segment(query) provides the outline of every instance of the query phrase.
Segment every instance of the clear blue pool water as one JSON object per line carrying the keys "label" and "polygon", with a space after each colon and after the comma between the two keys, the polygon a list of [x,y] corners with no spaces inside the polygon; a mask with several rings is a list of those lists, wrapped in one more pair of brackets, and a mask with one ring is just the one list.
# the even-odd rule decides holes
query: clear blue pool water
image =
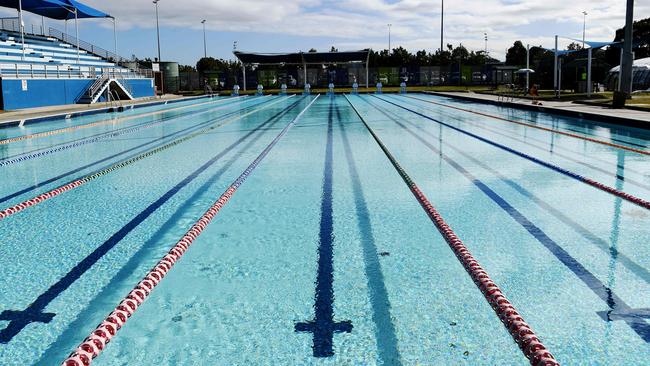
{"label": "clear blue pool water", "polygon": [[[344,97],[320,96],[286,134],[93,364],[106,365],[522,365],[528,362]],[[451,128],[454,127],[650,201],[650,156],[473,114],[426,102],[430,100],[650,151],[650,134],[646,131],[418,94],[409,96],[348,96],[354,105],[562,365],[646,365],[650,355],[650,211]],[[0,221],[0,365],[58,365],[113,308],[277,135],[316,96],[260,97],[207,99],[17,127],[0,130],[3,139],[111,119],[113,123],[0,145],[0,163],[28,155],[26,160],[0,166],[0,210],[71,181],[192,134],[191,138]],[[316,318],[329,332],[305,332]],[[325,274],[317,272],[324,261],[332,265]],[[328,289],[326,296],[315,296],[316,289]]]}

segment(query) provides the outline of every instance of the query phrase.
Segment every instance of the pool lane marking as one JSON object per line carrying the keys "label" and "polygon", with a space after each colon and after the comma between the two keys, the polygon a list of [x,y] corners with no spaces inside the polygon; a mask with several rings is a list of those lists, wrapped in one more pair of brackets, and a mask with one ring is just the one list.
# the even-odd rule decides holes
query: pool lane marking
{"label": "pool lane marking", "polygon": [[[149,120],[129,126],[118,128],[89,135],[70,140],[52,144],[31,150],[4,157],[0,159],[0,163],[4,161],[13,160],[11,163],[29,159],[24,159],[25,156],[31,158],[45,155],[75,147],[85,145],[88,143],[93,143],[107,138],[111,138],[157,125],[170,120],[177,120],[191,116],[218,110],[223,109],[250,101],[251,99],[238,101],[221,106],[212,106],[187,112],[183,112],[175,115],[164,116],[156,120]],[[36,153],[45,151],[47,152],[41,155]],[[86,143],[87,139],[92,141]],[[23,159],[13,159],[22,157]]]}
{"label": "pool lane marking", "polygon": [[237,190],[280,140],[314,103],[320,95],[317,95],[266,147],[257,157],[227,189],[220,197],[201,217],[157,264],[149,272],[102,322],[72,353],[67,359],[63,361],[62,366],[88,366],[101,352],[120,329],[152,292],[155,286],[159,283],[219,212],[228,202]]}
{"label": "pool lane marking", "polygon": [[50,136],[72,131],[75,130],[88,128],[108,124],[120,124],[133,119],[141,118],[162,113],[195,107],[213,103],[214,104],[239,98],[242,97],[236,97],[232,98],[228,98],[208,101],[209,102],[200,103],[163,110],[140,114],[123,118],[111,119],[106,119],[86,124],[74,126],[53,130],[10,138],[0,140],[0,145],[3,145],[24,140]]}
{"label": "pool lane marking", "polygon": [[84,176],[84,177],[71,182],[10,207],[0,211],[0,219],[3,219],[22,211],[27,208],[35,205],[73,189],[111,172],[129,165],[194,138],[207,132],[221,127],[225,125],[270,107],[289,98],[293,97],[293,95],[286,98],[281,98],[254,110],[234,117],[176,140],[131,158],[115,164],[98,172]]}
{"label": "pool lane marking", "polygon": [[192,112],[177,116],[168,116],[156,121],[146,122],[135,126],[122,128],[115,130],[96,134],[90,137],[80,138],[71,142],[64,142],[59,144],[55,144],[54,147],[46,147],[15,155],[4,159],[0,159],[0,167],[6,166],[59,152],[105,140],[126,134],[136,132],[145,129],[155,127],[169,120],[174,120],[190,116],[194,116],[232,107],[233,106],[247,101],[240,101],[234,103],[214,108],[210,108],[203,110]]}
{"label": "pool lane marking", "polygon": [[[552,239],[540,228],[532,222],[497,193],[455,161],[398,121],[388,116],[394,122],[433,152],[440,155],[447,163],[471,182],[528,232],[566,267],[578,277],[590,290],[610,307],[609,314],[615,314],[612,320],[623,320],[646,342],[650,342],[650,326],[641,318],[646,309],[635,309],[626,304],[624,300],[617,296],[612,289],[608,287],[568,252]],[[601,315],[609,311],[597,312]]]}
{"label": "pool lane marking", "polygon": [[[482,168],[488,171],[512,188],[548,212],[562,222],[573,229],[586,239],[592,242],[600,249],[607,254],[615,257],[620,260],[623,265],[636,275],[646,282],[650,284],[650,273],[647,269],[635,262],[630,258],[616,249],[610,247],[609,243],[603,239],[597,236],[586,228],[569,217],[517,183],[501,174],[500,172],[463,151],[452,144],[443,141],[444,145],[450,148]],[[433,138],[440,138],[440,136],[436,136],[421,126],[404,118],[403,122],[421,131],[425,134]],[[364,100],[379,110],[390,114],[397,118],[398,116],[394,112],[386,110],[369,102]],[[396,123],[400,123],[393,119]]]}
{"label": "pool lane marking", "polygon": [[375,324],[375,336],[377,344],[378,357],[384,365],[398,366],[402,364],[395,327],[391,314],[391,303],[389,297],[374,235],[372,222],[370,218],[370,212],[365,198],[361,181],[350,142],[347,136],[346,125],[341,118],[338,104],[335,109],[349,171],[357,217],[357,225],[359,230],[368,288],[370,293],[369,300],[372,307],[372,317]]}
{"label": "pool lane marking", "polygon": [[[550,152],[550,154],[578,164],[615,178],[629,183],[640,188],[650,191],[650,186],[638,181],[620,174],[618,173],[613,173],[605,169],[587,162],[580,161],[568,155],[558,152],[552,150],[550,151],[546,149],[541,145],[531,143],[525,140],[521,140],[516,132],[508,131],[502,132],[495,128],[487,127],[486,125],[470,121],[463,121],[455,116],[444,114],[449,118],[459,122],[460,123],[466,123],[473,127],[489,132],[539,150],[546,152]],[[613,163],[591,156],[589,158],[609,165]],[[532,137],[523,137],[526,139],[538,142],[542,144],[546,144],[546,142]],[[579,153],[563,147],[559,147],[559,149],[566,151],[570,154],[578,155]],[[426,110],[436,113],[440,113],[441,112],[426,108]],[[415,107],[422,107],[414,103],[408,102]],[[640,175],[644,175],[641,173],[632,171],[628,171]],[[619,168],[618,163],[615,163],[617,168]],[[396,101],[396,97],[390,99]]]}
{"label": "pool lane marking", "polygon": [[409,98],[457,110],[478,115],[516,124],[550,132],[568,136],[600,144],[607,146],[621,149],[645,155],[650,155],[650,151],[647,151],[605,141],[576,134],[545,127],[535,125],[519,121],[509,119],[485,113],[463,108],[418,98],[407,96]]}
{"label": "pool lane marking", "polygon": [[503,150],[550,169],[571,178],[603,191],[619,197],[646,209],[650,210],[650,202],[627,193],[618,190],[596,181],[573,172],[529,155],[475,134],[436,119],[424,114],[382,98],[373,95],[373,97],[393,105],[429,120],[433,121],[456,131]]}
{"label": "pool lane marking", "polygon": [[333,201],[333,101],[330,97],[327,127],[325,154],[320,215],[320,225],[318,245],[318,265],[314,301],[314,321],[299,322],[294,325],[295,332],[308,332],[313,334],[313,356],[319,358],[334,356],[333,343],[334,333],[351,332],[353,327],[352,322],[348,320],[338,322],[334,320],[334,290],[333,285],[334,277],[333,273],[334,269],[333,259],[334,255]]}
{"label": "pool lane marking", "polygon": [[[184,128],[167,135],[162,136],[120,152],[82,166],[30,186],[0,198],[0,203],[2,203],[43,186],[80,171],[93,166],[110,160],[114,158],[162,140],[166,140],[179,134],[183,136],[185,131],[186,132],[199,129],[204,126],[215,122],[215,121],[223,119],[241,112],[243,110],[251,109],[266,102],[267,101],[262,101],[262,103],[252,104],[248,105],[240,110],[229,112],[219,116],[218,118],[210,119],[204,122]],[[125,159],[128,159],[139,155],[139,153],[136,153]],[[89,174],[93,174],[105,168],[100,168],[99,170]],[[73,179],[72,181],[83,178],[83,176],[78,178]]]}
{"label": "pool lane marking", "polygon": [[[210,194],[210,190],[226,172],[230,170],[235,162],[239,161],[261,138],[266,136],[268,131],[276,130],[275,126],[280,120],[277,113],[276,118],[268,128],[259,128],[256,135],[249,139],[244,146],[239,147],[223,165],[194,191],[191,195],[176,206],[174,212],[167,216],[164,221],[156,230],[128,259],[111,278],[105,278],[105,284],[99,292],[93,294],[92,298],[88,298],[88,306],[77,314],[74,320],[69,323],[65,324],[65,330],[58,334],[57,340],[48,345],[48,349],[40,353],[40,359],[33,364],[39,365],[46,364],[54,358],[58,357],[57,352],[65,345],[67,340],[75,336],[75,329],[83,326],[93,319],[92,305],[93,301],[101,301],[97,299],[111,298],[115,296],[120,296],[123,292],[120,288],[121,279],[130,277],[146,259],[147,253],[155,252],[158,248],[157,244],[173,229],[177,227],[179,221],[189,217],[194,208],[192,204],[199,202]],[[279,114],[286,115],[289,111],[285,110]],[[294,105],[304,100],[304,96],[300,101],[296,101]],[[249,133],[253,129],[244,131]]]}
{"label": "pool lane marking", "polygon": [[469,251],[465,245],[446,222],[384,144],[365,119],[346,95],[344,95],[354,111],[415,197],[445,240],[493,309],[523,353],[529,360],[532,366],[544,365],[549,366],[559,364],[530,327],[507,299],[500,289]]}
{"label": "pool lane marking", "polygon": [[116,232],[108,239],[75,265],[71,270],[43,293],[23,311],[6,310],[0,313],[0,320],[10,320],[9,326],[0,331],[0,344],[7,344],[28,325],[34,322],[48,323],[56,314],[43,312],[48,305],[76,281],[132,231],[183,188],[190,183],[206,170],[262,128],[272,122],[275,123],[302,101],[299,100],[271,117],[251,131],[239,138],[205,163],[153,202]]}

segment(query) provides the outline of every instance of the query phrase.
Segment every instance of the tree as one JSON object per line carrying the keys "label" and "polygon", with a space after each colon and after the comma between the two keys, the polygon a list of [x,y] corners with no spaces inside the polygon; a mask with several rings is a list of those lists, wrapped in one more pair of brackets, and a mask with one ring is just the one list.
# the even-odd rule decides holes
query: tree
{"label": "tree", "polygon": [[194,67],[190,65],[179,65],[179,72],[192,72],[196,71],[195,67]]}
{"label": "tree", "polygon": [[[634,22],[633,29],[633,45],[636,59],[650,57],[650,18],[645,19]],[[606,61],[612,65],[620,65],[620,48],[616,47],[609,47],[606,53]],[[622,28],[616,31],[614,42],[621,42],[624,38],[624,29]]]}
{"label": "tree", "polygon": [[514,42],[513,46],[508,49],[506,56],[506,64],[511,65],[517,66],[521,66],[526,64],[526,55],[527,51],[526,49],[520,40]]}
{"label": "tree", "polygon": [[219,69],[219,63],[215,58],[211,57],[205,57],[200,59],[197,63],[196,68],[199,73],[203,74],[208,71],[218,71]]}
{"label": "tree", "polygon": [[580,43],[573,42],[567,46],[567,50],[574,51],[579,51],[583,49],[582,44]]}
{"label": "tree", "polygon": [[314,48],[310,48],[308,52],[310,53],[314,53],[319,52]]}
{"label": "tree", "polygon": [[338,49],[333,46],[332,46],[330,50],[330,52],[338,52]]}

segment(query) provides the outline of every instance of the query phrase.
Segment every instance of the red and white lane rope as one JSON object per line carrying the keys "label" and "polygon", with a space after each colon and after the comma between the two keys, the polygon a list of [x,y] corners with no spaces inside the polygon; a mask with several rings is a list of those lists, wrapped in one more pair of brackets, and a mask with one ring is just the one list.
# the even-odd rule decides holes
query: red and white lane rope
{"label": "red and white lane rope", "polygon": [[[113,119],[106,119],[82,125],[72,126],[54,130],[9,138],[0,140],[0,145],[3,145],[24,140],[45,137],[55,135],[80,129],[82,129],[109,124],[116,125],[135,119],[160,114],[172,111],[176,111],[208,104],[214,104],[229,100],[233,100],[235,98],[223,98],[225,99],[211,100],[211,101],[173,108],[131,116],[123,118]],[[238,99],[242,97],[234,97]]]}
{"label": "red and white lane rope", "polygon": [[154,287],[159,283],[223,207],[252,172],[268,154],[277,143],[301,117],[318,98],[319,94],[291,121],[226,190],[220,197],[201,217],[176,244],[158,263],[134,288],[105,319],[71,354],[61,365],[66,366],[89,366],[93,359],[97,357],[119,330],[153,291]]}
{"label": "red and white lane rope", "polygon": [[243,114],[235,116],[181,138],[177,139],[166,144],[133,157],[114,164],[104,169],[58,187],[49,191],[5,209],[0,210],[0,219],[4,219],[28,208],[80,186],[102,176],[146,158],[180,144],[200,135],[213,130],[257,112],[261,111],[285,100],[281,98],[271,103]]}
{"label": "red and white lane rope", "polygon": [[409,98],[428,103],[457,110],[495,119],[520,125],[550,132],[572,137],[603,145],[617,148],[641,154],[646,155],[650,155],[650,151],[638,149],[623,145],[612,143],[605,141],[576,134],[545,127],[519,121],[509,119],[497,116],[486,113],[440,103],[428,100],[408,96]]}
{"label": "red and white lane rope", "polygon": [[531,328],[508,300],[500,289],[469,251],[465,245],[444,220],[427,198],[394,157],[365,120],[350,100],[346,97],[353,109],[372,136],[411,191],[466,270],[487,301],[496,313],[524,354],[533,366],[559,366],[559,364]]}

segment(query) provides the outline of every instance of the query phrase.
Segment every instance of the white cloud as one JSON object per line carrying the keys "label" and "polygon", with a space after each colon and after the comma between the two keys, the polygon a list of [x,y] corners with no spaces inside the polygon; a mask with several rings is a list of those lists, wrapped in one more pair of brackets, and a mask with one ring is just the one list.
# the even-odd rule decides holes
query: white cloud
{"label": "white cloud", "polygon": [[[166,27],[201,29],[200,21],[206,18],[208,29],[221,32],[258,32],[261,38],[280,34],[298,37],[314,36],[332,39],[327,43],[336,45],[339,49],[372,47],[377,49],[387,47],[387,23],[392,23],[393,46],[401,45],[408,48],[433,50],[439,48],[440,24],[440,0],[273,0],[161,0],[159,5],[161,23]],[[620,0],[456,0],[446,2],[445,27],[445,43],[457,44],[463,42],[469,49],[484,49],[483,33],[489,33],[489,48],[493,54],[501,57],[507,47],[517,40],[551,47],[556,29],[561,29],[564,35],[580,38],[582,29],[582,10],[589,12],[587,26],[588,39],[610,40],[615,30],[624,24],[625,2]],[[120,29],[141,28],[150,29],[155,27],[154,6],[150,0],[88,0],[84,2],[115,15]],[[635,19],[650,17],[650,1],[637,1]],[[313,45],[321,48],[326,45]]]}

